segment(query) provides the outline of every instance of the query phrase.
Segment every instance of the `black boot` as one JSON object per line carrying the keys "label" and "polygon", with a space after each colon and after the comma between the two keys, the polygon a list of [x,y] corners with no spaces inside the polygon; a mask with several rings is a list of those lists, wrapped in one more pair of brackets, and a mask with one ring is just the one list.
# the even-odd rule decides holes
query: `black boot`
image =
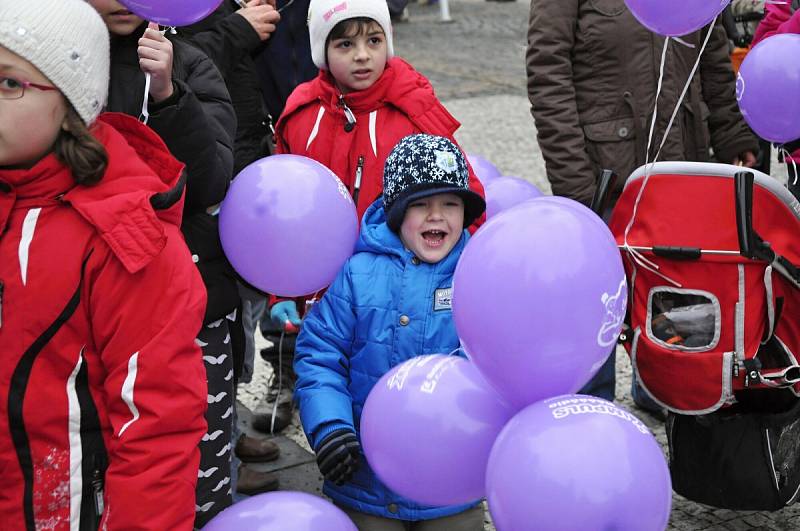
{"label": "black boot", "polygon": [[266,397],[256,407],[252,417],[251,424],[258,431],[269,434],[279,433],[291,423],[293,415],[293,402],[294,378],[289,375],[279,378],[278,374],[274,374]]}
{"label": "black boot", "polygon": [[256,430],[269,434],[278,433],[291,423],[293,414],[293,398],[294,386],[296,378],[292,366],[295,347],[296,335],[284,334],[282,340],[280,335],[269,335],[268,339],[272,342],[273,346],[261,350],[261,357],[273,367],[273,373],[267,395],[256,407],[252,419],[252,425]]}

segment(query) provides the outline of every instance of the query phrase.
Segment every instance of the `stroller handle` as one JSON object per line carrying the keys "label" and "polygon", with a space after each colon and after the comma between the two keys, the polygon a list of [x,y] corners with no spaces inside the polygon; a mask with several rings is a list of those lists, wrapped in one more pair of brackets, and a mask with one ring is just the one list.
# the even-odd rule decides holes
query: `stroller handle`
{"label": "stroller handle", "polygon": [[771,247],[769,242],[765,242],[755,230],[752,223],[754,174],[749,171],[741,171],[734,175],[736,217],[740,254],[746,258],[764,261],[770,263],[784,276],[792,280],[795,285],[800,286],[800,269],[786,258],[777,254]]}

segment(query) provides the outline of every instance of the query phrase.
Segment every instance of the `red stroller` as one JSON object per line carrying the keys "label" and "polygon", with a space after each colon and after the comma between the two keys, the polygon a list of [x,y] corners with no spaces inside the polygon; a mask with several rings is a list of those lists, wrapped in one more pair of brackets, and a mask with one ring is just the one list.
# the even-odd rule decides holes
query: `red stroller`
{"label": "red stroller", "polygon": [[643,167],[629,177],[609,223],[623,254],[629,286],[629,328],[624,343],[641,384],[654,399],[669,410],[668,431],[674,490],[689,498],[712,505],[734,509],[775,510],[795,501],[800,489],[800,274],[796,264],[800,264],[800,205],[790,192],[769,176],[730,165],[681,162],[651,164],[645,190],[639,194],[646,175]]}

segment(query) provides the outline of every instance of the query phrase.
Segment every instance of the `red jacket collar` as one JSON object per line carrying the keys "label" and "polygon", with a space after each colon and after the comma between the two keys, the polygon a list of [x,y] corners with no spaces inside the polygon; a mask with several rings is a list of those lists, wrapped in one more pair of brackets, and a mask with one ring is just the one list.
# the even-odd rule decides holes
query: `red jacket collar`
{"label": "red jacket collar", "polygon": [[[408,63],[399,57],[394,57],[387,62],[387,66],[379,80],[368,89],[347,94],[344,98],[346,103],[354,113],[358,114],[372,111],[387,103],[398,108],[414,120],[435,106],[440,106],[429,81]],[[279,129],[288,117],[299,109],[318,100],[329,111],[338,110],[339,99],[341,94],[328,71],[321,70],[316,78],[299,86],[290,96],[279,121]],[[453,132],[459,125],[453,118]]]}
{"label": "red jacket collar", "polygon": [[108,168],[100,183],[94,186],[77,186],[67,168],[51,154],[29,170],[0,170],[0,191],[0,233],[4,230],[12,208],[42,206],[57,200],[68,203],[88,222],[94,226],[128,270],[133,273],[145,266],[165,245],[163,222],[180,225],[183,200],[176,201],[165,210],[154,211],[149,200],[156,194],[166,194],[178,186],[184,166],[171,155],[162,140],[150,129],[127,115],[109,113],[101,116],[92,128],[92,133],[105,147],[109,156]]}

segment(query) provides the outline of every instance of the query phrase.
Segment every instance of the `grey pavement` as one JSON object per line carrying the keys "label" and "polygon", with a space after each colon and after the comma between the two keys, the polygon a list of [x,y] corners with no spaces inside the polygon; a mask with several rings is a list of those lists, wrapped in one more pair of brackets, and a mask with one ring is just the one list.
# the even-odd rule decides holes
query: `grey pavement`
{"label": "grey pavement", "polygon": [[[482,0],[450,0],[453,23],[440,23],[438,5],[410,5],[411,22],[395,24],[395,48],[398,55],[405,58],[430,79],[440,98],[463,126],[455,135],[466,152],[481,155],[493,162],[504,174],[525,178],[549,193],[542,156],[536,141],[536,134],[526,95],[524,61],[529,1],[489,2]],[[674,494],[669,529],[682,531],[731,530],[800,530],[800,505],[772,513],[731,511],[700,505]],[[296,415],[295,422],[278,439],[285,455],[275,464],[260,466],[280,473],[283,488],[319,493],[321,480]],[[667,447],[663,423],[634,407],[629,393],[631,368],[626,354],[620,348],[617,358],[617,402],[638,415],[650,428],[667,454]],[[252,383],[240,389],[239,400],[251,410],[265,393],[271,369],[257,357],[256,371]],[[785,178],[785,170],[778,167],[774,172],[778,178]],[[487,514],[486,530],[494,529]],[[263,346],[263,339],[258,337],[259,345]]]}

